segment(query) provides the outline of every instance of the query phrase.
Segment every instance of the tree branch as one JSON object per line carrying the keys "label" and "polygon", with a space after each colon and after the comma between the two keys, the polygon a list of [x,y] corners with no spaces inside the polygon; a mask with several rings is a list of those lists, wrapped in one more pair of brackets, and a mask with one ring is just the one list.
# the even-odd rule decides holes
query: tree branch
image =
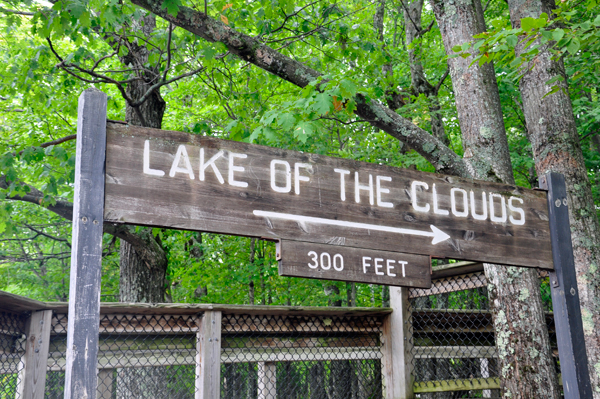
{"label": "tree branch", "polygon": [[[177,16],[172,16],[163,8],[161,0],[132,0],[133,3],[140,6],[172,23],[201,37],[211,42],[219,42],[225,45],[230,52],[242,59],[293,84],[302,88],[322,76],[319,72],[274,50],[257,39],[237,31],[225,24],[215,20],[202,13],[181,5]],[[438,172],[467,177],[469,173],[463,160],[447,146],[426,131],[418,127],[410,120],[403,118],[377,101],[368,99],[363,94],[359,94],[354,97],[357,105],[356,114],[363,119],[369,120],[371,124],[398,139],[414,149],[433,165]]]}

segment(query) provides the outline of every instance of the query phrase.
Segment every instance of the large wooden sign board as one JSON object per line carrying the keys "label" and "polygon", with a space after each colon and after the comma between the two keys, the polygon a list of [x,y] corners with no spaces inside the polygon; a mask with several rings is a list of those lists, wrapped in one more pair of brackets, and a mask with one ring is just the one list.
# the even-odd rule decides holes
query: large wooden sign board
{"label": "large wooden sign board", "polygon": [[105,221],[175,228],[352,247],[552,269],[553,265],[550,241],[546,193],[513,186],[483,182],[255,145],[181,133],[109,123],[107,129]]}
{"label": "large wooden sign board", "polygon": [[544,192],[351,161],[159,130],[130,127],[122,124],[106,123],[106,94],[90,88],[81,94],[79,102],[69,309],[65,382],[65,399],[95,397],[97,386],[97,359],[102,243],[102,214],[104,221],[186,229],[269,238],[279,242],[279,255],[283,257],[280,266],[286,273],[316,278],[340,279],[426,287],[430,283],[428,270],[429,255],[551,269],[550,278],[565,399],[592,397],[585,349],[582,345],[583,331],[571,240],[566,185],[562,175],[549,173],[539,178]]}

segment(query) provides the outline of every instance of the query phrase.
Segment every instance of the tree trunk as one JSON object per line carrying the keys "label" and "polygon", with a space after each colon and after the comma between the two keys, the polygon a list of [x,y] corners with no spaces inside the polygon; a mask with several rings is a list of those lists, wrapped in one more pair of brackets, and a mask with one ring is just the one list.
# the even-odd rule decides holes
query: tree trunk
{"label": "tree trunk", "polygon": [[[164,302],[166,290],[165,278],[167,266],[167,258],[161,244],[152,234],[150,228],[142,228],[138,234],[140,241],[134,245],[130,242],[120,240],[120,289],[121,301],[132,302]],[[161,128],[162,120],[165,109],[165,102],[157,89],[148,98],[141,106],[135,108],[127,103],[126,110],[126,122],[133,125],[156,128]],[[157,71],[146,71],[138,74],[142,79],[131,82],[127,87],[126,92],[135,101],[139,100],[149,89]],[[121,58],[123,63],[134,67],[148,69],[144,65],[148,60],[149,50],[145,47],[130,42],[128,53]],[[156,27],[155,17],[151,14],[133,23],[147,38]]]}
{"label": "tree trunk", "polygon": [[[514,398],[560,398],[560,392],[551,354],[549,340],[540,293],[540,283],[535,270],[497,265],[485,264],[489,293],[493,303],[494,321],[498,354],[502,395]],[[455,57],[448,60],[455,95],[467,166],[473,178],[514,184],[497,83],[492,64],[470,66],[473,57]],[[441,32],[447,54],[453,54],[452,47],[474,40],[472,36],[486,30],[480,1],[455,2],[430,0]]]}
{"label": "tree trunk", "polygon": [[[600,262],[600,229],[584,160],[568,91],[567,78],[561,58],[553,59],[546,45],[540,45],[540,51],[526,69],[520,83],[520,87],[528,137],[531,143],[538,176],[550,172],[562,173],[566,180],[572,241],[585,337],[585,342],[588,356],[591,384],[594,391],[594,398],[600,398],[600,278],[597,273]],[[544,12],[551,16],[555,1],[547,0],[508,0],[512,25],[519,29],[521,19],[528,17],[537,18]],[[565,79],[554,82],[563,89],[549,96],[551,88],[546,82],[559,76]],[[523,52],[524,43],[518,43],[516,50],[516,57]]]}
{"label": "tree trunk", "polygon": [[440,112],[441,107],[437,95],[437,90],[425,77],[422,61],[420,45],[415,48],[410,48],[410,45],[422,35],[422,12],[424,0],[413,0],[404,2],[402,6],[404,15],[406,36],[406,44],[409,49],[409,61],[411,76],[411,84],[413,91],[416,95],[423,94],[428,98],[428,104],[432,130],[432,134],[440,140],[443,144],[448,145],[449,141],[445,132],[443,121]]}

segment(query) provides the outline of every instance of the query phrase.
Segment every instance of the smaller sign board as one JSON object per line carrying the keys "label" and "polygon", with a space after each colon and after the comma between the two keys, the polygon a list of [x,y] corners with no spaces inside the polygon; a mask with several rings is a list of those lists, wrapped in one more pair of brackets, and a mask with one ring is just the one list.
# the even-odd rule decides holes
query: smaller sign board
{"label": "smaller sign board", "polygon": [[385,285],[427,288],[431,287],[431,265],[429,256],[402,253],[379,250],[330,245],[288,240],[282,240],[277,245],[277,254],[279,261],[279,274],[285,276],[344,281]]}

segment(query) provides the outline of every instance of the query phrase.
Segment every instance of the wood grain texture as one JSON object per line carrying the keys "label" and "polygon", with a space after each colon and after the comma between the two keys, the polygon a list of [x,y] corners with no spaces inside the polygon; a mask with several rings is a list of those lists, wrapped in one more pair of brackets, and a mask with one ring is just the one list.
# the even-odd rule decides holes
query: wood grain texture
{"label": "wood grain texture", "polygon": [[83,92],[79,99],[76,152],[75,183],[73,210],[72,246],[70,279],[69,324],[67,336],[67,362],[65,374],[65,399],[95,398],[97,389],[96,362],[98,339],[103,223],[106,133],[106,111],[107,95],[93,88]]}
{"label": "wood grain texture", "polygon": [[196,399],[220,399],[220,378],[221,340],[221,324],[222,314],[218,311],[208,311],[204,313],[200,322],[200,330],[197,335],[196,397]]}
{"label": "wood grain texture", "polygon": [[48,355],[49,351],[52,312],[50,309],[44,311],[36,311],[32,313],[28,322],[28,331],[25,346],[25,355],[23,359],[24,364],[19,381],[19,386],[18,390],[20,394],[19,398],[24,399],[44,399]]}
{"label": "wood grain texture", "polygon": [[285,276],[379,284],[384,285],[401,286],[427,288],[431,287],[431,262],[429,256],[406,254],[377,250],[286,240],[277,244],[277,255],[279,259],[279,275]]}
{"label": "wood grain texture", "polygon": [[[286,239],[445,257],[552,269],[552,264],[545,193],[518,187],[421,172],[217,139],[196,135],[109,123],[108,130],[105,217],[107,221],[277,239]],[[452,188],[467,190],[467,207],[471,209],[469,192],[473,191],[475,215],[482,215],[485,196],[486,220],[476,220],[469,210],[463,218],[452,214]],[[434,245],[430,237],[380,230],[383,226],[431,233],[432,224],[451,237]],[[463,214],[463,192],[454,192],[456,214]],[[182,144],[189,158],[189,171],[182,156],[173,169],[174,161]],[[490,194],[494,194],[495,218],[506,217],[506,222],[491,222]],[[314,219],[301,220],[272,216],[276,213],[298,215]],[[420,212],[413,207],[413,181],[424,183],[414,187],[416,208],[430,207],[428,212]],[[204,181],[200,178],[200,149],[204,150]],[[148,139],[148,173],[144,173],[144,151]],[[276,160],[274,188],[271,179],[271,160]],[[521,207],[523,215],[507,208],[511,197],[513,207]],[[334,224],[338,222],[361,223],[362,227]],[[341,176],[344,176],[345,201],[342,201]],[[212,164],[219,172],[206,164],[223,150]],[[286,166],[283,161],[289,164],[289,186],[285,172]],[[437,202],[433,198],[433,184],[436,184]],[[506,216],[499,211],[503,200]],[[370,177],[373,194],[372,201],[369,189]],[[525,225],[517,225],[523,216],[525,221]],[[358,190],[358,204],[356,200],[356,187],[364,187]],[[322,219],[335,222],[331,224],[322,223]],[[378,202],[377,187],[378,179],[380,188]],[[246,159],[234,154],[244,154]]]}
{"label": "wood grain texture", "polygon": [[385,385],[385,399],[410,399],[414,398],[413,389],[413,383],[414,379],[412,370],[413,366],[412,352],[412,344],[408,292],[408,288],[390,287],[390,303],[394,311],[391,315],[387,316],[384,323],[382,333],[382,373],[384,377]]}

